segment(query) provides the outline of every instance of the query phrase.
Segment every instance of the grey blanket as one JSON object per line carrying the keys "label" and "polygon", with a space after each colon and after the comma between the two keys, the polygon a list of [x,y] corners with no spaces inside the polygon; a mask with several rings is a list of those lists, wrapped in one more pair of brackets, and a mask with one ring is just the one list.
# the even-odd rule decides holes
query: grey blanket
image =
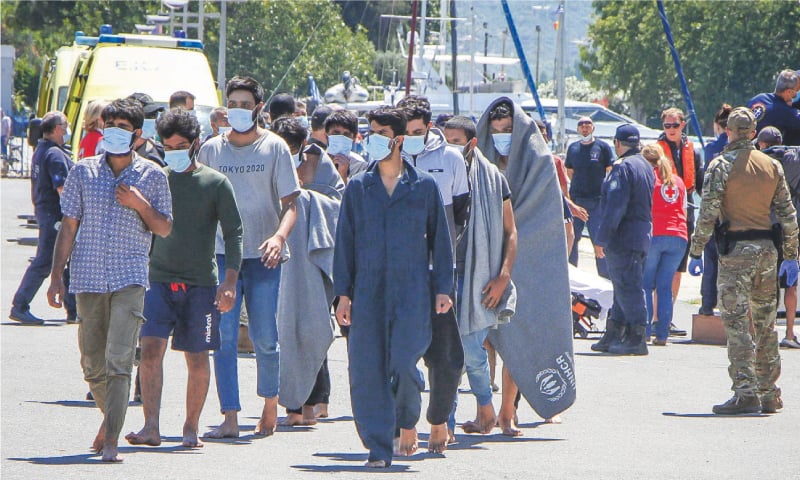
{"label": "grey blanket", "polygon": [[497,164],[499,156],[493,146],[488,112],[500,101],[508,101],[514,108],[512,143],[506,174],[512,194],[512,201],[518,234],[518,252],[512,275],[518,294],[515,316],[511,322],[490,332],[489,338],[508,367],[522,394],[540,416],[549,418],[571,406],[576,396],[576,388],[573,355],[570,292],[562,198],[551,153],[533,121],[519,106],[504,96],[494,101],[482,116],[478,125],[478,145],[491,162]]}
{"label": "grey blanket", "polygon": [[463,290],[459,303],[459,330],[462,336],[509,321],[514,313],[516,301],[516,293],[513,282],[510,281],[502,300],[492,311],[482,306],[483,296],[482,290],[487,283],[499,274],[502,265],[504,232],[503,225],[503,206],[502,175],[497,168],[486,159],[479,149],[475,148],[472,154],[472,160],[468,173],[469,182],[471,186],[470,209],[470,217],[463,241],[467,241]]}
{"label": "grey blanket", "polygon": [[297,200],[297,221],[287,241],[292,253],[291,260],[282,265],[280,289],[278,300],[278,329],[281,354],[279,403],[289,409],[298,409],[304,404],[312,390],[320,367],[334,338],[334,333],[330,310],[333,294],[332,274],[335,231],[341,199],[342,182],[326,154],[321,160],[314,179],[315,183],[304,185]]}

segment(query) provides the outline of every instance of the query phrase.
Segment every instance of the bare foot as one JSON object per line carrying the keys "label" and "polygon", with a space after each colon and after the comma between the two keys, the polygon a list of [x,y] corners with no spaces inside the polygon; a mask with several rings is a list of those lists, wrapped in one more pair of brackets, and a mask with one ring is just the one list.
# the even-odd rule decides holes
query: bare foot
{"label": "bare foot", "polygon": [[302,416],[304,424],[308,426],[310,425],[314,425],[317,423],[316,418],[316,411],[315,406],[305,406],[305,404],[302,408]]}
{"label": "bare foot", "polygon": [[313,425],[317,423],[315,419],[308,420],[303,417],[303,415],[295,413],[288,413],[285,419],[280,422],[280,425],[285,426],[300,426]]}
{"label": "bare foot", "polygon": [[197,427],[190,427],[185,425],[183,429],[183,435],[182,446],[189,448],[202,448],[204,445],[198,437],[197,431]]}
{"label": "bare foot", "polygon": [[513,437],[522,436],[522,431],[513,427],[513,418],[507,418],[499,417],[498,423],[503,435]]}
{"label": "bare foot", "polygon": [[383,460],[376,460],[372,461],[368,461],[365,463],[365,467],[372,468],[387,468],[387,463]]}
{"label": "bare foot", "polygon": [[448,430],[448,445],[453,444],[457,443],[456,442],[454,431],[455,430],[449,429]]}
{"label": "bare foot", "polygon": [[138,445],[159,446],[161,443],[160,433],[157,427],[155,428],[151,428],[146,426],[137,433],[131,432],[124,437],[132,445]]}
{"label": "bare foot", "polygon": [[319,418],[327,418],[329,417],[328,410],[328,404],[326,403],[320,403],[314,406],[314,412],[316,417]]}
{"label": "bare foot", "polygon": [[239,436],[238,414],[235,412],[225,412],[225,419],[222,424],[205,434],[204,437],[213,439],[232,438],[238,438]]}
{"label": "bare foot", "polygon": [[561,424],[562,422],[562,418],[560,415],[556,415],[552,417],[545,420],[546,425],[547,424]]}
{"label": "bare foot", "polygon": [[498,423],[497,417],[494,410],[493,405],[490,403],[486,405],[478,407],[478,415],[476,420],[466,422],[461,426],[465,433],[484,434],[490,434],[493,429]]}
{"label": "bare foot", "polygon": [[431,425],[430,433],[428,441],[428,451],[434,453],[442,453],[447,449],[448,435],[447,425],[444,423],[437,425]]}
{"label": "bare foot", "polygon": [[400,456],[410,456],[414,454],[418,447],[418,443],[417,432],[415,428],[409,429],[405,429],[401,428],[400,431],[399,447],[398,448]]}
{"label": "bare foot", "polygon": [[277,425],[277,412],[278,396],[270,398],[265,398],[265,402],[261,417],[257,424],[254,434],[261,436],[270,436],[275,433]]}
{"label": "bare foot", "polygon": [[100,427],[95,439],[94,440],[92,445],[91,450],[96,453],[101,453],[103,449],[105,441],[104,436],[105,438],[105,423],[103,422]]}
{"label": "bare foot", "polygon": [[119,463],[123,461],[119,456],[118,448],[117,447],[116,442],[110,442],[106,441],[102,451],[102,461],[112,463]]}

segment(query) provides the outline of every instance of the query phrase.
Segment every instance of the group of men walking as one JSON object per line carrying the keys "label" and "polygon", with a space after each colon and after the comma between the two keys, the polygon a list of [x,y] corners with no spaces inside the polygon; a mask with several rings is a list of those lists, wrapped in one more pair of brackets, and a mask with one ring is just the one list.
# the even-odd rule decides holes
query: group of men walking
{"label": "group of men walking", "polygon": [[[522,395],[543,418],[552,418],[574,403],[575,388],[568,272],[568,252],[564,225],[568,204],[587,220],[600,273],[614,285],[614,304],[606,332],[597,349],[623,355],[646,355],[647,319],[642,278],[652,228],[653,166],[639,154],[639,132],[631,124],[618,127],[614,140],[615,161],[608,145],[593,139],[591,118],[578,121],[582,140],[570,147],[565,164],[572,181],[571,202],[565,202],[551,154],[536,123],[513,101],[503,96],[491,104],[477,124],[467,117],[453,117],[441,130],[432,126],[430,105],[424,97],[408,96],[395,107],[383,106],[369,113],[368,164],[353,152],[358,120],[348,112],[333,110],[312,115],[311,132],[295,113],[294,100],[272,99],[268,130],[259,125],[265,94],[254,78],[234,77],[226,86],[228,129],[201,141],[199,124],[187,103],[163,113],[154,125],[163,149],[164,169],[134,151],[146,120],[142,101],[132,98],[115,100],[102,109],[103,153],[74,164],[62,147],[69,135],[64,115],[54,111],[43,119],[44,136],[34,156],[34,196],[40,228],[40,250],[15,297],[11,317],[26,323],[41,323],[28,309],[31,298],[49,272],[48,301],[78,320],[81,366],[103,419],[93,446],[106,462],[119,462],[118,443],[127,407],[136,345],[141,342],[141,389],[146,425],[125,437],[132,444],[158,445],[163,359],[170,334],[173,349],[185,352],[189,375],[183,446],[200,447],[199,420],[210,382],[209,351],[214,351],[215,375],[223,422],[205,435],[211,438],[238,437],[240,411],[237,352],[241,306],[246,304],[257,366],[257,394],[265,400],[255,433],[266,437],[277,431],[279,402],[287,408],[287,424],[312,424],[326,409],[330,386],[325,355],[334,335],[329,313],[335,298],[335,319],[347,335],[351,400],[356,428],[369,454],[367,467],[389,467],[394,456],[415,453],[424,377],[416,365],[423,357],[427,366],[431,395],[426,418],[431,425],[428,450],[441,453],[454,438],[457,389],[464,368],[477,403],[476,419],[461,426],[466,433],[489,434],[498,423],[505,435],[516,436],[516,404]],[[702,272],[701,252],[719,218],[721,314],[728,330],[734,398],[713,408],[720,415],[760,411],[775,413],[781,406],[774,300],[777,257],[770,211],[781,225],[783,259],[779,269],[789,287],[797,283],[797,214],[780,164],[751,146],[758,119],[750,109],[738,108],[729,113],[726,131],[730,142],[706,170],[698,225],[689,249],[691,274]],[[664,112],[664,148],[689,189],[701,178],[691,145],[682,141],[683,114],[673,108]],[[493,405],[486,344],[493,346],[504,359],[503,397],[499,415]],[[755,326],[756,349],[747,330],[749,309]]]}

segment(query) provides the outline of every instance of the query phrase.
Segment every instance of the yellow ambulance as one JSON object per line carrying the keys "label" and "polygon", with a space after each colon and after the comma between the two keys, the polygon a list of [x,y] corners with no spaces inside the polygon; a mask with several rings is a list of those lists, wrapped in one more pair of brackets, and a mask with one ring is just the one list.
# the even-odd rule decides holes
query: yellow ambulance
{"label": "yellow ambulance", "polygon": [[83,116],[88,103],[96,99],[110,101],[140,92],[150,95],[156,103],[167,107],[170,95],[179,90],[187,91],[195,95],[195,111],[202,127],[201,138],[210,132],[209,117],[211,110],[219,105],[220,98],[202,43],[198,40],[155,35],[113,34],[108,26],[104,26],[100,34],[86,53],[78,56],[64,109],[73,132],[71,143],[73,153],[77,152],[79,142],[83,135]]}

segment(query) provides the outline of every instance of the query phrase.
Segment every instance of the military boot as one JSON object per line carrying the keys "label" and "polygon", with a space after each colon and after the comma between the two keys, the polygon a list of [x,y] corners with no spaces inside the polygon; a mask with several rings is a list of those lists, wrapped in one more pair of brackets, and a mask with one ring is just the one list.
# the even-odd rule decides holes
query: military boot
{"label": "military boot", "polygon": [[761,412],[767,414],[772,414],[777,413],[777,411],[783,408],[783,404],[781,396],[781,391],[778,387],[775,392],[771,394],[762,396],[761,399]]}
{"label": "military boot", "polygon": [[734,394],[734,396],[724,403],[719,405],[715,405],[712,409],[713,413],[720,415],[733,415],[754,413],[758,413],[762,411],[762,406],[757,395],[746,395]]}
{"label": "military boot", "polygon": [[591,346],[591,350],[599,352],[607,352],[611,344],[615,341],[619,340],[623,337],[625,325],[614,321],[609,317],[606,322],[606,329],[603,335],[599,341]]}
{"label": "military boot", "polygon": [[609,348],[608,352],[620,355],[648,355],[648,351],[646,341],[646,325],[639,325],[631,326],[629,325],[627,329],[627,333],[622,341],[613,343]]}

